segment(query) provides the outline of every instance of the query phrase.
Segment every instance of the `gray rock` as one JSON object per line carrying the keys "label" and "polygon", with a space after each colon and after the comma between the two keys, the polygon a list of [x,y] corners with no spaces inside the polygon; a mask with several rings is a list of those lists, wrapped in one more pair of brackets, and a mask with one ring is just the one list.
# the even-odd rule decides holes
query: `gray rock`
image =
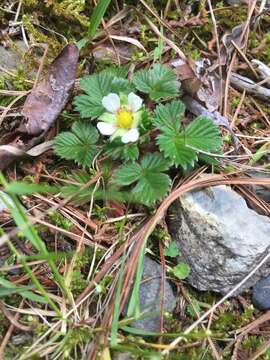
{"label": "gray rock", "polygon": [[[146,256],[144,263],[144,268],[142,280],[142,283],[139,290],[139,296],[140,310],[142,314],[142,318],[133,322],[131,326],[136,328],[154,332],[159,332],[160,328],[160,300],[161,280],[161,276],[162,272],[161,265]],[[164,312],[171,312],[175,308],[176,302],[170,283],[165,279],[164,296]],[[127,312],[127,306],[124,312],[125,316]]]}
{"label": "gray rock", "polygon": [[[187,280],[191,285],[200,290],[208,290],[226,294],[246,276],[258,263],[270,248],[270,219],[248,208],[244,199],[229,187],[223,186],[216,186],[204,190],[188,193],[175,202],[169,210],[168,215],[168,226],[172,237],[177,243],[181,252],[180,260],[188,263],[191,269],[191,273]],[[270,263],[263,267],[239,289],[238,293],[252,286],[263,276],[267,276],[270,272]]]}
{"label": "gray rock", "polygon": [[266,310],[270,309],[270,276],[263,278],[256,283],[253,289],[252,298],[253,303],[258,309],[262,310]]}
{"label": "gray rock", "polygon": [[19,334],[13,335],[11,340],[13,345],[19,346],[17,345],[23,345],[29,343],[33,343],[33,335],[29,333],[25,332],[23,334],[22,332]]}
{"label": "gray rock", "polygon": [[[0,45],[0,65],[6,69],[9,70],[14,70],[22,63],[22,59],[20,55],[20,51],[21,52],[23,53],[27,51],[27,48],[24,42],[20,40],[14,42],[14,45],[20,50],[18,51],[14,50],[16,49],[10,48],[6,48]],[[1,69],[0,72],[1,74]]]}
{"label": "gray rock", "polygon": [[[265,202],[270,203],[270,187],[267,187],[259,185],[254,185],[253,188],[257,195],[265,201]],[[251,177],[256,178],[265,179],[269,179],[270,177],[270,173],[254,172],[250,172],[248,173]]]}

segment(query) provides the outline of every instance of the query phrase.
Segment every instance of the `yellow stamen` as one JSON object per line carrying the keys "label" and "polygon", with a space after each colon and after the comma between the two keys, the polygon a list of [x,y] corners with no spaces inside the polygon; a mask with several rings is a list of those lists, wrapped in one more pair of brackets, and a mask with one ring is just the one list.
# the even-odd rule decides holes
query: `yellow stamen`
{"label": "yellow stamen", "polygon": [[125,109],[120,109],[117,114],[117,124],[119,128],[126,129],[130,129],[132,125],[133,119],[133,117],[132,112],[129,111]]}

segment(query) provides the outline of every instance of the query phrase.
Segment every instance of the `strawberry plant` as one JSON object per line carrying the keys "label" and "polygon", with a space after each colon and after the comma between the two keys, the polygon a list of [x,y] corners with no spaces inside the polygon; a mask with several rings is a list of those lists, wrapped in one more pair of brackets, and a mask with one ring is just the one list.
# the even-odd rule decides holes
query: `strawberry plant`
{"label": "strawberry plant", "polygon": [[100,73],[84,77],[81,81],[80,86],[83,93],[74,98],[75,109],[80,113],[81,120],[74,123],[70,131],[61,133],[55,138],[54,147],[56,154],[67,160],[72,160],[84,168],[90,167],[99,154],[104,158],[109,160],[110,173],[104,186],[114,190],[114,194],[123,194],[119,198],[149,206],[165,197],[171,186],[170,172],[171,168],[179,168],[185,171],[193,169],[202,153],[216,153],[220,151],[222,144],[222,140],[219,129],[211,120],[203,116],[199,116],[184,127],[182,121],[185,115],[185,107],[180,98],[180,84],[173,69],[160,64],[154,64],[150,70],[141,70],[135,73],[131,81],[126,78],[127,72],[123,69],[112,68],[104,70]]}

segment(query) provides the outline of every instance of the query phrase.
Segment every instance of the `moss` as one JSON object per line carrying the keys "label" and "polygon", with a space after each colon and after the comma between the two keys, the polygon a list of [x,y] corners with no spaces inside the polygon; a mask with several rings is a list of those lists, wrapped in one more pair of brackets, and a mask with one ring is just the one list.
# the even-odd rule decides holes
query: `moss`
{"label": "moss", "polygon": [[88,283],[83,274],[79,271],[74,271],[72,272],[71,289],[73,295],[79,295],[84,290]]}
{"label": "moss", "polygon": [[250,335],[249,337],[244,340],[243,339],[242,346],[241,344],[242,349],[246,350],[250,350],[250,351],[254,352],[266,341],[265,337],[261,336],[254,335]]}
{"label": "moss", "polygon": [[10,79],[11,82],[13,86],[16,90],[22,91],[26,91],[32,88],[31,84],[27,81],[27,76],[25,71],[23,67],[18,67],[15,73],[15,76],[11,78]]}
{"label": "moss", "polygon": [[79,23],[85,27],[88,27],[89,23],[88,19],[89,18],[84,15],[80,14],[85,10],[85,0],[65,0],[60,2],[53,0],[47,0],[46,2],[46,6],[58,17],[64,16],[67,19],[74,19],[78,21]]}
{"label": "moss", "polygon": [[49,217],[53,223],[59,227],[60,227],[66,230],[71,230],[73,226],[73,223],[67,219],[62,215],[59,212],[55,211],[51,212],[50,210],[49,215]]}
{"label": "moss", "polygon": [[233,97],[232,97],[231,101],[231,105],[232,111],[235,111],[240,102],[240,98],[235,96]]}
{"label": "moss", "polygon": [[23,15],[22,19],[24,27],[28,34],[28,35],[33,43],[43,43],[48,44],[49,48],[48,54],[48,58],[54,58],[59,52],[63,46],[57,39],[56,37],[51,35],[49,36],[46,35],[35,26],[34,27],[33,21],[34,23],[32,16],[27,14],[28,15]]}
{"label": "moss", "polygon": [[245,22],[247,17],[247,7],[245,6],[237,6],[239,7],[235,7],[228,9],[221,9],[215,13],[216,21],[217,21],[219,26],[230,30],[230,31],[236,26],[241,24]]}
{"label": "moss", "polygon": [[38,6],[39,0],[23,0],[23,4],[26,8],[29,7],[31,8],[32,6],[32,8]]}
{"label": "moss", "polygon": [[69,359],[73,359],[75,354],[74,353],[75,350],[78,345],[82,345],[85,344],[91,340],[92,334],[91,330],[87,327],[79,327],[74,329],[70,329],[69,331],[62,341],[62,344],[63,358]]}

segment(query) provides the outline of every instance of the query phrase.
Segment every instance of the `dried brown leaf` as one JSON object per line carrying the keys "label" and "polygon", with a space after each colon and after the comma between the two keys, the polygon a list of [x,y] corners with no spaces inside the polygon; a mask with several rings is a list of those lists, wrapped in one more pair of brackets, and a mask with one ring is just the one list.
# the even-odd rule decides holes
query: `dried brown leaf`
{"label": "dried brown leaf", "polygon": [[76,77],[76,72],[79,55],[79,51],[76,45],[70,43],[62,51],[50,66],[48,72],[44,78],[35,86],[27,97],[23,108],[22,113],[25,117],[22,124],[10,134],[6,135],[0,146],[0,170],[4,169],[15,160],[25,154],[35,145],[39,143],[53,124],[65,106],[73,88]]}

